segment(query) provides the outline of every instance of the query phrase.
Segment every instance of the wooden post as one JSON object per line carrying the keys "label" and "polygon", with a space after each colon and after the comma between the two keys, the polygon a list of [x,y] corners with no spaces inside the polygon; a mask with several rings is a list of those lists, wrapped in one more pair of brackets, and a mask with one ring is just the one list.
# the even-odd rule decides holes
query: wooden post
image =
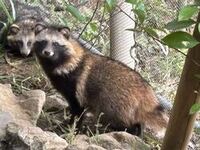
{"label": "wooden post", "polygon": [[[162,148],[162,150],[185,150],[187,147],[187,145],[191,136],[192,131],[195,119],[195,115],[191,115],[190,116],[189,111],[193,104],[200,99],[198,95],[199,95],[200,83],[200,79],[195,78],[195,75],[199,74],[200,76],[200,44],[189,50],[186,59],[182,74],[177,92],[175,99],[174,105],[173,107],[168,126],[164,140]],[[196,25],[194,32],[194,37],[199,41],[200,41],[200,37],[199,32],[197,27]],[[198,23],[200,20],[200,12],[198,15]]]}

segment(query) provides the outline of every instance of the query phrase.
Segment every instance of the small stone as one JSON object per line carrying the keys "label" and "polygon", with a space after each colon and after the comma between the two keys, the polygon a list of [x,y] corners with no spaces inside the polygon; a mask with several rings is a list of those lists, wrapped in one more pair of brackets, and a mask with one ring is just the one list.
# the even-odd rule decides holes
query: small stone
{"label": "small stone", "polygon": [[150,147],[146,144],[138,137],[130,134],[126,132],[112,132],[107,134],[109,135],[115,139],[120,143],[122,148],[125,149],[136,150],[140,149],[138,150],[150,150]]}
{"label": "small stone", "polygon": [[44,105],[44,109],[47,110],[51,108],[63,109],[68,107],[69,106],[66,100],[63,99],[61,95],[55,94],[53,95],[47,96],[47,97],[46,101]]}
{"label": "small stone", "polygon": [[95,136],[90,139],[91,143],[95,143],[95,144],[100,146],[106,149],[112,150],[113,149],[120,148],[121,146],[119,142],[111,136],[107,134],[100,134],[102,135]]}

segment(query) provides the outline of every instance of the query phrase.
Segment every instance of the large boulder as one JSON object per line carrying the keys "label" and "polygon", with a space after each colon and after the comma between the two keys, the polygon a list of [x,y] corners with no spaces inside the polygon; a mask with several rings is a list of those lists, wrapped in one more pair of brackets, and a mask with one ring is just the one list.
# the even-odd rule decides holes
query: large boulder
{"label": "large boulder", "polygon": [[27,150],[31,149],[32,150],[63,150],[69,145],[66,141],[54,133],[46,131],[44,131],[40,128],[35,126],[38,118],[39,118],[41,112],[46,99],[46,96],[44,92],[40,90],[35,90],[24,92],[23,95],[16,97],[13,93],[10,85],[6,85],[0,84],[0,149],[3,150],[11,149],[12,150]]}
{"label": "large boulder", "polygon": [[66,150],[150,150],[150,147],[146,144],[138,137],[137,137],[125,132],[113,132],[109,133],[106,133],[98,135],[92,137],[88,137],[85,135],[77,135],[71,144],[68,146]]}

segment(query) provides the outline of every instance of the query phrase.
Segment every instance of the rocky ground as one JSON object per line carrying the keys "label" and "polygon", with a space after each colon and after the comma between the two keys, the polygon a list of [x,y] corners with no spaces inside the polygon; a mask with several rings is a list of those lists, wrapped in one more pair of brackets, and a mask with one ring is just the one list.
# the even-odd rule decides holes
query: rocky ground
{"label": "rocky ground", "polygon": [[43,107],[50,107],[51,104],[65,107],[65,103],[60,101],[52,103],[52,97],[48,98],[43,91],[39,90],[33,90],[25,92],[19,96],[15,96],[13,93],[10,85],[0,84],[0,92],[1,90],[0,99],[0,149],[3,150],[59,150],[102,150],[106,149],[111,150],[125,150],[123,149],[130,150],[134,149],[147,150],[151,148],[146,144],[139,138],[125,132],[113,132],[101,134],[90,137],[83,135],[79,135],[72,137],[70,142],[60,137],[55,133],[49,131],[45,131],[40,128],[36,126],[37,121],[41,113]]}

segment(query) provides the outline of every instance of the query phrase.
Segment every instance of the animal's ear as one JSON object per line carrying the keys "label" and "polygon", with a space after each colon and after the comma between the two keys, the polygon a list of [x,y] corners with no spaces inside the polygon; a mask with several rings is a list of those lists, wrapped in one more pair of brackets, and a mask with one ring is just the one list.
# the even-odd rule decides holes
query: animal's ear
{"label": "animal's ear", "polygon": [[66,39],[69,39],[70,35],[70,29],[68,27],[64,27],[59,30],[63,35],[64,35]]}
{"label": "animal's ear", "polygon": [[20,29],[18,25],[14,24],[12,24],[9,29],[8,34],[12,35],[16,35],[19,31]]}
{"label": "animal's ear", "polygon": [[41,32],[42,30],[46,29],[46,26],[42,23],[37,23],[35,26],[35,34],[37,34]]}

